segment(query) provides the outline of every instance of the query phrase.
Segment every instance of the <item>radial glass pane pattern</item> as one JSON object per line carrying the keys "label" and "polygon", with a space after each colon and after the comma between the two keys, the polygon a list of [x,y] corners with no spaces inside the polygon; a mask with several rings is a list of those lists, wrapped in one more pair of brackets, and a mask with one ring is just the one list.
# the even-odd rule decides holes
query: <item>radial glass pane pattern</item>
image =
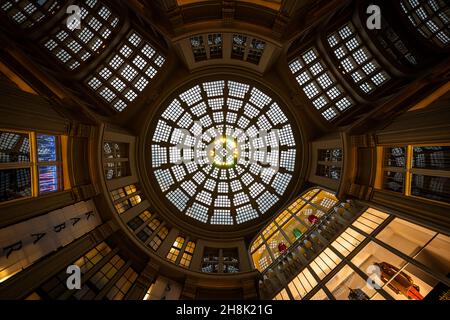
{"label": "radial glass pane pattern", "polygon": [[296,155],[296,143],[293,130],[286,115],[278,103],[260,90],[247,84],[233,81],[203,82],[183,92],[166,107],[157,121],[153,132],[151,150],[153,173],[160,188],[166,197],[181,213],[204,223],[219,225],[229,225],[240,224],[259,217],[266,213],[281,200],[293,177]]}

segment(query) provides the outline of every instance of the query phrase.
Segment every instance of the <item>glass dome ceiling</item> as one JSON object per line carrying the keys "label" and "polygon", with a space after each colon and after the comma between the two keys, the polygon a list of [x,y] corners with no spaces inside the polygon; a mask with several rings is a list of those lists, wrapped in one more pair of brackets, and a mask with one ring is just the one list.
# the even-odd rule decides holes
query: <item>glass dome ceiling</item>
{"label": "glass dome ceiling", "polygon": [[157,121],[151,140],[151,149],[153,173],[161,191],[180,213],[204,223],[215,225],[231,225],[240,224],[259,217],[279,202],[291,182],[296,164],[296,140],[291,126],[286,115],[277,102],[259,89],[248,84],[228,80],[201,83],[179,94],[163,111]]}

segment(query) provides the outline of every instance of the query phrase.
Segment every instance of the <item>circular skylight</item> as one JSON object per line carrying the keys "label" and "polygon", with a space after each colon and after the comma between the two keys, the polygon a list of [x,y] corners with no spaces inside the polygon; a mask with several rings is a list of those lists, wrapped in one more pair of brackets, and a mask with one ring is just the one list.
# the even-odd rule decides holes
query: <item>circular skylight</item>
{"label": "circular skylight", "polygon": [[223,80],[199,84],[180,94],[164,110],[158,119],[152,138],[151,150],[153,173],[163,194],[181,213],[204,223],[219,225],[229,225],[240,224],[259,217],[267,212],[280,201],[293,177],[296,155],[296,143],[292,129],[287,117],[278,104],[270,97],[255,87],[239,82]]}

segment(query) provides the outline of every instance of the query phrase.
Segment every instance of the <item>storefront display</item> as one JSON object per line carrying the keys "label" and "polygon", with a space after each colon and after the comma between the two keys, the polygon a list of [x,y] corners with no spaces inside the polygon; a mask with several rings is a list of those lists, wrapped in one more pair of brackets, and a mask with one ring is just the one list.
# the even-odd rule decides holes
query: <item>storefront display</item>
{"label": "storefront display", "polygon": [[380,263],[375,263],[375,265],[379,267],[381,272],[380,278],[384,283],[388,283],[389,288],[393,290],[397,294],[402,294],[409,299],[420,300],[424,299],[420,292],[420,287],[414,283],[413,279],[406,273],[386,262],[382,262]]}

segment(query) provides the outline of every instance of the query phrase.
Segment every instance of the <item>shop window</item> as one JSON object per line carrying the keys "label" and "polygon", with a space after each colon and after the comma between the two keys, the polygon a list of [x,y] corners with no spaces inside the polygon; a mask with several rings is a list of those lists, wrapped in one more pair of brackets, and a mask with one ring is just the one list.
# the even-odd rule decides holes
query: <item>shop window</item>
{"label": "shop window", "polygon": [[17,131],[0,130],[0,202],[33,196],[43,195],[47,193],[59,191],[63,189],[63,179],[61,155],[61,144],[59,136],[49,135],[32,132],[21,132]]}
{"label": "shop window", "polygon": [[104,170],[106,179],[109,180],[124,177],[130,174],[129,166],[128,149],[128,144],[111,142],[105,142],[103,147],[104,153]]}
{"label": "shop window", "polygon": [[450,33],[449,29],[450,23],[450,15],[448,2],[437,0],[432,0],[428,1],[422,0],[402,0],[400,4],[404,13],[406,14],[410,22],[424,38],[436,45],[445,48],[449,46],[450,42]]}
{"label": "shop window", "polygon": [[363,43],[353,24],[350,22],[340,28],[338,31],[327,36],[328,45],[332,50],[336,59],[339,61],[341,73],[347,77],[365,94],[370,94],[388,83],[391,77],[382,67],[367,47]]}
{"label": "shop window", "polygon": [[28,29],[33,27],[45,21],[50,17],[54,15],[61,7],[63,1],[58,0],[42,1],[16,0],[14,1],[10,0],[2,1],[1,6],[1,10],[6,13],[9,18],[16,24],[24,29]]}
{"label": "shop window", "polygon": [[329,300],[329,299],[324,290],[320,289],[322,290],[319,290],[313,297],[312,296],[310,300]]}
{"label": "shop window", "polygon": [[290,300],[289,295],[287,293],[286,289],[284,289],[280,291],[281,292],[277,294],[273,299],[274,300]]}
{"label": "shop window", "polygon": [[116,211],[120,214],[137,205],[142,202],[142,198],[139,191],[137,189],[136,185],[129,185],[124,187],[113,190],[110,192]]}
{"label": "shop window", "polygon": [[[327,299],[326,293],[317,287],[319,278],[321,286],[325,285],[326,289],[338,300],[382,300],[392,298],[398,300],[422,300],[433,290],[442,287],[448,274],[450,262],[446,254],[450,248],[450,238],[418,225],[389,215],[373,208],[368,208],[357,219],[353,224],[340,234],[338,238],[329,245],[305,268],[289,283],[288,288],[295,299],[302,299],[313,290],[319,290],[309,299]],[[432,270],[433,275],[423,268],[422,264]],[[386,219],[390,224],[382,226]],[[421,265],[415,265],[417,260]],[[407,257],[401,256],[398,251]]]}
{"label": "shop window", "polygon": [[328,248],[326,248],[319,256],[310,263],[310,266],[316,274],[321,280],[329,273],[341,262],[341,258],[338,257],[333,251]]}
{"label": "shop window", "polygon": [[136,280],[138,276],[138,275],[131,267],[126,270],[126,271],[119,279],[110,290],[106,295],[106,299],[111,300],[123,300],[125,296],[130,289],[133,284]]}
{"label": "shop window", "polygon": [[289,281],[288,287],[295,301],[296,300],[301,300],[308,293],[318,284],[316,280],[308,269],[306,269],[300,273],[290,282]]}
{"label": "shop window", "polygon": [[[438,281],[429,275],[423,270],[417,268],[388,250],[371,241],[362,251],[351,260],[361,270],[371,274],[369,267],[374,266],[379,268],[380,278],[378,285],[396,300],[422,300],[432,289],[438,282]],[[370,288],[370,286],[364,285],[361,289]],[[371,297],[373,293],[365,292]]]}
{"label": "shop window", "polygon": [[325,190],[316,189],[312,189],[307,191],[301,196],[294,201],[268,224],[263,229],[255,239],[250,247],[250,253],[254,264],[257,269],[262,272],[268,268],[274,261],[280,257],[284,257],[291,245],[304,239],[304,236],[314,225],[319,223],[323,216],[330,212],[334,206],[339,203],[335,195]]}
{"label": "shop window", "polygon": [[160,54],[138,33],[133,30],[129,32],[124,41],[117,47],[115,52],[107,59],[107,63],[99,67],[93,76],[86,78],[86,85],[97,94],[100,98],[113,107],[116,111],[121,112],[137,98],[141,93],[151,82],[165,62],[165,58]]}
{"label": "shop window", "polygon": [[425,244],[429,242],[437,233],[412,223],[406,221],[402,219],[396,218],[378,234],[376,238],[396,249],[409,256],[414,256],[420,252]]}
{"label": "shop window", "polygon": [[388,147],[384,148],[383,185],[384,189],[404,194],[408,196],[415,196],[443,202],[450,203],[450,146],[443,145],[429,146],[410,146],[392,147]]}
{"label": "shop window", "polygon": [[86,0],[80,5],[81,13],[81,27],[79,30],[76,24],[70,25],[67,18],[62,19],[60,27],[55,30],[50,36],[43,39],[41,43],[52,55],[55,58],[70,70],[75,70],[92,59],[100,54],[105,48],[110,39],[116,32],[119,25],[119,18],[106,6],[98,1]]}
{"label": "shop window", "polygon": [[366,279],[363,278],[357,273],[348,265],[344,265],[334,277],[326,283],[326,287],[332,294],[336,300],[369,300],[377,291],[372,287],[367,285]]}
{"label": "shop window", "polygon": [[327,121],[331,121],[338,117],[341,113],[354,106],[354,102],[344,88],[340,85],[319,54],[316,48],[312,47],[302,54],[289,64],[289,68],[307,97],[315,107]]}

